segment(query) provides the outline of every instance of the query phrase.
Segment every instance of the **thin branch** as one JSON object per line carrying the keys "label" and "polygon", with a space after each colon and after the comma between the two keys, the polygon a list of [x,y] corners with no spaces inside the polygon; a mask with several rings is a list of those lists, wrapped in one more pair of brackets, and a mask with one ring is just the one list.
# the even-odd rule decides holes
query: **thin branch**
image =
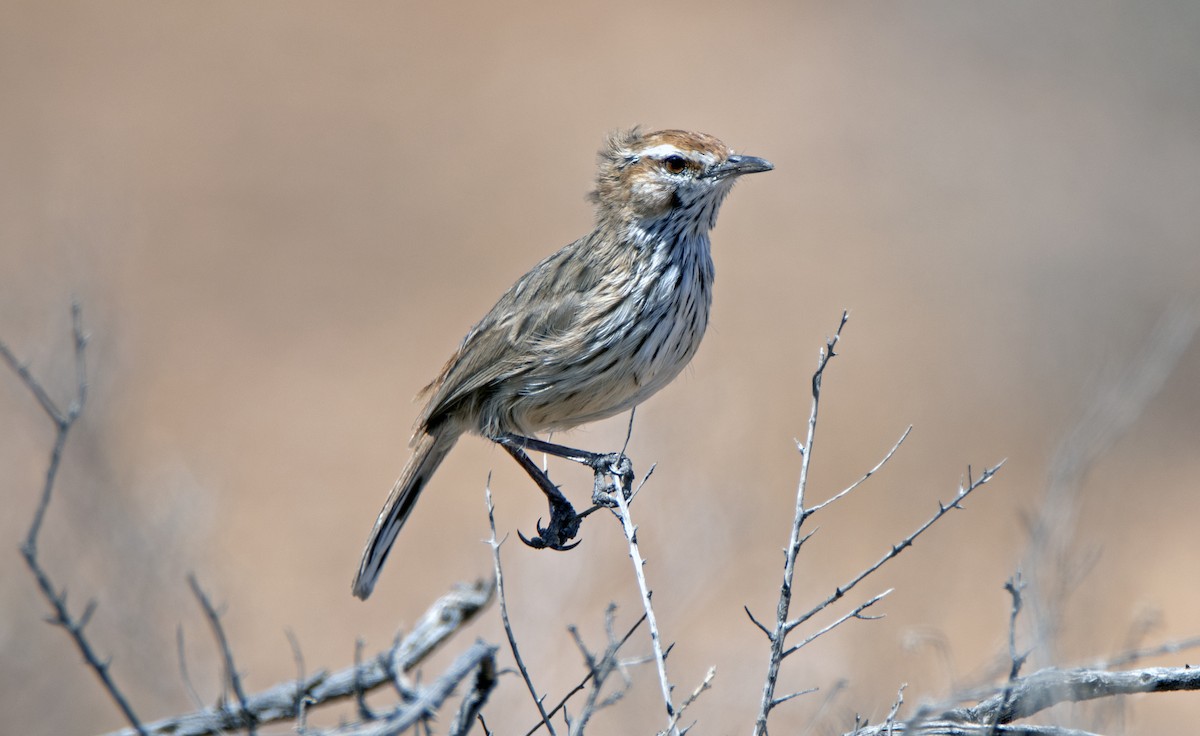
{"label": "thin branch", "polygon": [[765,634],[769,641],[773,638],[773,633],[753,615],[748,606],[744,605],[743,608],[745,612],[752,622]]}
{"label": "thin branch", "polygon": [[862,612],[892,593],[895,589],[889,589],[875,596],[839,618],[825,627],[808,636],[799,643],[787,649],[782,653],[785,658],[818,638],[832,631],[850,619],[869,620],[876,620],[884,616],[864,616]]}
{"label": "thin branch", "polygon": [[109,671],[109,662],[98,657],[83,630],[97,607],[94,601],[88,602],[81,617],[77,619],[69,613],[65,591],[59,592],[38,558],[38,542],[45,515],[51,501],[68,436],[84,409],[87,397],[86,349],[87,339],[83,329],[80,304],[73,302],[71,308],[75,371],[75,395],[65,411],[59,408],[42,385],[4,342],[0,341],[0,355],[38,402],[55,426],[56,435],[47,466],[42,490],[31,523],[20,551],[42,594],[55,612],[49,621],[68,632],[87,664],[94,672],[113,701],[136,733],[145,734],[145,729],[128,700],[117,686]]}
{"label": "thin branch", "polygon": [[793,692],[783,696],[776,697],[773,701],[772,708],[776,707],[793,699],[806,695],[811,694],[818,691],[816,687]]}
{"label": "thin branch", "polygon": [[892,457],[911,433],[913,426],[909,425],[897,441],[876,466],[867,471],[864,475],[855,482],[830,498],[806,510],[806,516],[810,516],[853,491],[864,483],[881,469]]}
{"label": "thin branch", "polygon": [[637,531],[631,519],[628,502],[619,490],[610,495],[616,503],[614,513],[620,522],[628,544],[629,554],[638,584],[650,633],[661,690],[669,723],[668,734],[675,722],[676,711],[672,702],[671,692],[672,688],[667,675],[661,638],[651,600],[651,593],[644,574],[645,561],[641,556],[637,541]]}
{"label": "thin branch", "polygon": [[[996,465],[986,469],[976,480],[970,480],[967,486],[960,486],[959,492],[949,504],[938,503],[938,511],[898,544],[893,545],[881,558],[846,583],[836,588],[834,593],[819,603],[799,618],[786,624],[789,631],[804,623],[817,613],[840,599],[870,575],[913,544],[915,540],[953,509],[961,509],[961,504],[970,494],[990,481],[1006,461],[1002,461]],[[971,472],[968,468],[968,480]]]}
{"label": "thin branch", "polygon": [[894,732],[896,724],[896,718],[904,701],[903,695],[908,683],[904,683],[898,688],[897,697],[892,706],[883,724],[888,727],[887,734],[891,736]]}
{"label": "thin branch", "polygon": [[[617,638],[613,629],[616,606],[610,603],[605,612],[605,628],[607,640],[604,650],[598,657],[588,649],[576,627],[572,626],[568,628],[584,660],[592,683],[582,708],[576,718],[568,719],[571,736],[582,736],[590,720],[596,712],[618,702],[633,684],[623,669],[624,664],[617,657],[619,650],[626,640]],[[607,679],[614,672],[620,673],[624,679],[624,687],[615,691],[601,701],[600,696]]]}
{"label": "thin branch", "polygon": [[[360,637],[355,640],[354,657],[354,695],[356,711],[359,719],[365,721],[374,719],[374,715],[366,702],[366,689],[362,682],[362,653],[364,646],[364,640]],[[392,670],[389,657],[381,662],[389,676],[389,680],[394,682],[397,674]]]}
{"label": "thin branch", "polygon": [[848,318],[848,312],[844,311],[834,336],[828,339],[824,348],[820,351],[817,368],[812,377],[812,401],[806,439],[801,449],[802,455],[800,476],[797,487],[795,509],[789,542],[785,552],[785,561],[776,616],[775,632],[769,636],[771,648],[761,701],[753,732],[757,736],[765,736],[767,719],[775,700],[774,694],[785,647],[786,627],[791,601],[796,559],[803,541],[801,527],[806,517],[805,498],[820,401],[820,391],[824,370],[835,355],[835,349]]}
{"label": "thin branch", "polygon": [[[549,718],[553,718],[559,711],[563,709],[571,697],[585,689],[594,676],[594,672],[589,671],[581,681],[574,686],[558,703],[548,714]],[[645,612],[641,617],[635,622],[619,641],[617,649],[621,648],[631,637],[646,619]],[[540,721],[525,732],[525,736],[531,736],[543,727],[545,721]]]}
{"label": "thin branch", "polygon": [[304,692],[303,684],[306,678],[306,667],[301,647],[298,639],[292,629],[287,629],[285,633],[292,651],[297,671],[297,677],[295,683],[295,700],[298,713],[302,719],[305,713],[307,702],[307,698]]}
{"label": "thin branch", "polygon": [[234,662],[232,651],[220,620],[220,615],[200,586],[194,574],[188,574],[188,583],[201,606],[209,623],[221,654],[227,682],[238,702],[244,721],[241,725],[253,736],[257,730],[257,719],[247,707],[247,698]]}
{"label": "thin branch", "polygon": [[492,551],[496,586],[502,622],[515,661],[530,694],[547,729],[552,736],[558,736],[544,707],[544,696],[539,696],[520,653],[509,619],[505,594],[500,556],[500,548],[501,542],[497,540],[494,518],[494,506],[490,490],[490,473],[485,490],[485,495],[491,534],[488,543]]}
{"label": "thin branch", "polygon": [[[702,681],[683,702],[674,716],[666,731],[660,733],[659,736],[668,736],[675,733],[679,722],[683,715],[690,706],[696,702],[700,695],[711,688],[712,681],[715,677],[716,671],[716,667],[710,667]],[[682,736],[690,727],[678,731]]]}
{"label": "thin branch", "polygon": [[180,675],[194,707],[202,708],[204,704],[191,679],[186,660],[185,638],[182,624],[176,630],[177,655],[179,662]]}

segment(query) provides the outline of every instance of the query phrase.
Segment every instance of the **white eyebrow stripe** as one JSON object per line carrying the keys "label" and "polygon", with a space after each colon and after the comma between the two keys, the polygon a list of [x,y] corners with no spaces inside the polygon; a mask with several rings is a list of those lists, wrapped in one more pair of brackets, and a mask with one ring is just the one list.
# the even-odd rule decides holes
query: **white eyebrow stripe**
{"label": "white eyebrow stripe", "polygon": [[661,144],[639,151],[639,155],[654,158],[664,158],[670,155],[681,155],[689,158],[690,152],[686,152],[671,144]]}

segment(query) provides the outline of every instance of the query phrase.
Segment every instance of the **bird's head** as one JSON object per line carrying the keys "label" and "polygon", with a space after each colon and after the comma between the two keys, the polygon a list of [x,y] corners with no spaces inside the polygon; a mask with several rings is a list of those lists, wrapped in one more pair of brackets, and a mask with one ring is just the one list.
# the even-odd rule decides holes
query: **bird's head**
{"label": "bird's head", "polygon": [[735,180],[741,175],[772,170],[774,165],[764,159],[735,153],[719,139],[703,133],[678,130],[666,130],[644,133],[639,128],[613,133],[600,153],[596,190],[590,195],[597,206],[597,218],[602,221],[614,221],[647,226],[662,220],[690,220],[697,229],[707,230],[714,225],[719,206]]}

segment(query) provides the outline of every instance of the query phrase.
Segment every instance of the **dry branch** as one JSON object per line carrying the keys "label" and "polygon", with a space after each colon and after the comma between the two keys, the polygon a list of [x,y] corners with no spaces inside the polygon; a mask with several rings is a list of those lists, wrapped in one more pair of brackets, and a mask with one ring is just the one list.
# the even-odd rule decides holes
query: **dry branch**
{"label": "dry branch", "polygon": [[[289,680],[262,691],[245,695],[245,704],[224,704],[146,724],[146,733],[163,736],[198,736],[223,732],[247,727],[245,712],[251,714],[259,724],[298,717],[300,700],[307,700],[307,708],[355,696],[364,691],[390,684],[397,675],[410,670],[421,662],[443,642],[474,617],[491,599],[494,588],[491,581],[480,581],[471,586],[460,585],[436,601],[425,613],[412,631],[393,646],[362,663],[332,673],[322,670],[310,675],[302,682]],[[133,731],[126,729],[109,736],[132,736]]]}

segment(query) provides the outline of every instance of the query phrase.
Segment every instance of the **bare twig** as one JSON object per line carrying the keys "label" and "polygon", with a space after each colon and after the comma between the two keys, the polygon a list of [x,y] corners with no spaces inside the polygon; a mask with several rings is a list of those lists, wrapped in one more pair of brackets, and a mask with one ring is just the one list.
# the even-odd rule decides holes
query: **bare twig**
{"label": "bare twig", "polygon": [[620,522],[626,538],[650,633],[660,685],[668,719],[668,734],[672,730],[677,719],[671,693],[672,687],[667,676],[663,648],[651,599],[652,594],[648,586],[644,572],[645,561],[641,556],[637,541],[637,531],[631,519],[628,502],[619,490],[610,495],[617,505],[613,510]]}
{"label": "bare twig", "polygon": [[244,721],[239,727],[245,727],[251,736],[257,732],[257,718],[247,707],[247,698],[241,682],[241,678],[234,663],[232,651],[220,620],[220,615],[200,586],[194,574],[188,574],[188,583],[201,606],[209,623],[221,654],[227,683],[236,698]]}
{"label": "bare twig", "polygon": [[[354,655],[354,695],[356,711],[359,718],[364,721],[374,719],[374,715],[366,702],[366,689],[362,682],[362,653],[364,646],[364,640],[360,637],[355,640]],[[396,676],[390,665],[390,657],[380,661],[388,675],[388,679],[394,683]]]}
{"label": "bare twig", "polygon": [[[1005,590],[1010,594],[1012,601],[1009,626],[1009,637],[1008,646],[1011,665],[1007,681],[1002,694],[1005,705],[1011,696],[1012,689],[1028,656],[1029,652],[1017,654],[1016,637],[1017,622],[1023,603],[1022,592],[1025,587],[1019,569],[1005,584]],[[993,736],[998,732],[999,720],[991,723]],[[997,710],[997,720],[1004,706]]]}
{"label": "bare twig", "polygon": [[851,611],[845,614],[823,628],[806,637],[800,642],[785,650],[782,656],[787,657],[818,638],[830,632],[851,619],[866,620],[876,620],[883,617],[882,615],[876,616],[867,616],[862,612],[892,593],[895,589],[889,589],[875,596],[861,604]]}
{"label": "bare twig", "polygon": [[896,718],[904,701],[903,693],[908,684],[904,683],[898,688],[897,697],[892,706],[883,724],[887,727],[887,736],[891,736],[895,732],[896,722]]}
{"label": "bare twig", "polygon": [[[553,709],[549,710],[548,717],[553,718],[564,707],[571,697],[585,689],[594,676],[595,672],[589,671],[576,686],[564,696]],[[631,626],[618,642],[616,649],[619,650],[629,639],[646,619],[645,613]],[[525,736],[531,736],[544,726],[544,721],[540,721],[525,732]]]}
{"label": "bare twig", "polygon": [[904,539],[890,548],[880,559],[847,582],[835,589],[834,593],[815,606],[799,618],[787,623],[788,632],[804,623],[814,615],[838,600],[855,587],[863,580],[913,544],[915,540],[953,509],[962,509],[961,504],[971,493],[989,482],[1003,465],[1004,460],[996,465],[986,469],[978,478],[971,480],[971,473],[968,467],[968,485],[960,485],[958,493],[950,503],[944,504],[939,501],[938,511]]}
{"label": "bare twig", "polygon": [[917,538],[952,509],[957,508],[970,493],[990,480],[1001,465],[988,469],[976,480],[971,480],[969,467],[966,486],[961,484],[956,498],[947,505],[939,504],[938,511],[915,531],[890,549],[878,560],[844,584],[837,587],[831,595],[797,618],[789,618],[796,561],[800,549],[812,533],[802,534],[801,527],[812,514],[853,491],[879,470],[895,453],[911,431],[910,426],[879,463],[855,483],[823,502],[810,507],[805,506],[805,497],[819,411],[822,377],[833,356],[843,329],[848,320],[848,313],[844,312],[837,329],[820,352],[817,367],[812,380],[812,399],[806,439],[798,447],[802,455],[800,478],[797,486],[795,512],[788,545],[785,549],[784,571],[774,627],[769,628],[745,609],[752,622],[767,635],[770,645],[770,653],[760,706],[754,728],[754,736],[766,736],[768,716],[773,708],[792,696],[776,697],[775,692],[782,660],[810,641],[852,618],[871,619],[861,613],[883,596],[872,599],[797,645],[789,648],[786,644],[787,635],[839,600],[866,578],[914,543]]}
{"label": "bare twig", "polygon": [[494,518],[494,507],[490,490],[490,474],[485,489],[485,495],[491,534],[488,543],[492,551],[496,586],[502,622],[513,656],[531,697],[535,704],[544,724],[552,736],[558,736],[544,707],[544,696],[539,695],[521,655],[509,619],[505,594],[500,556],[500,548],[501,542],[497,540]]}
{"label": "bare twig", "polygon": [[[795,512],[788,545],[785,551],[785,561],[774,630],[768,634],[771,648],[761,701],[754,728],[754,736],[765,736],[768,716],[776,701],[775,690],[786,642],[786,624],[791,603],[792,589],[795,572],[795,562],[801,546],[807,537],[801,536],[801,527],[806,517],[805,496],[819,408],[821,385],[824,371],[831,359],[836,355],[834,351],[849,316],[845,310],[833,337],[828,339],[824,348],[820,351],[817,368],[812,377],[812,402],[805,443],[800,448],[802,455],[800,476],[797,487]],[[758,624],[765,632],[767,627]]]}
{"label": "bare twig", "polygon": [[194,707],[201,708],[204,706],[203,701],[196,689],[191,679],[186,660],[186,653],[184,633],[181,624],[176,630],[177,656],[179,661],[180,675],[186,689]]}
{"label": "bare twig", "polygon": [[285,633],[292,651],[297,673],[295,684],[295,699],[298,716],[298,730],[303,734],[307,708],[309,701],[305,694],[303,685],[306,679],[306,668],[302,650],[298,639],[292,629],[287,629]]}
{"label": "bare twig", "polygon": [[876,466],[867,471],[862,477],[846,488],[824,501],[806,509],[805,516],[810,516],[858,488],[880,470],[894,455],[912,431],[913,426],[909,425],[897,441]]}
{"label": "bare twig", "polygon": [[[587,697],[578,715],[573,719],[569,719],[571,736],[582,736],[589,721],[596,712],[619,701],[631,685],[631,681],[623,669],[624,663],[618,659],[619,650],[628,637],[618,639],[613,629],[616,606],[610,603],[605,612],[605,628],[607,640],[604,650],[597,657],[588,649],[576,627],[572,626],[568,628],[584,660],[591,683]],[[607,679],[615,672],[622,674],[624,681],[624,687],[613,692],[604,699],[599,698]]]}
{"label": "bare twig", "polygon": [[86,663],[94,672],[113,701],[136,733],[145,734],[145,729],[128,700],[112,678],[109,668],[110,662],[99,658],[83,631],[96,608],[95,601],[90,601],[79,618],[73,617],[68,609],[65,590],[59,591],[38,559],[38,543],[46,512],[50,504],[68,436],[81,415],[86,403],[88,388],[85,356],[87,339],[83,329],[80,305],[75,301],[71,307],[73,344],[75,363],[75,394],[65,411],[57,405],[42,385],[4,342],[0,341],[0,357],[14,372],[34,397],[55,426],[56,434],[47,466],[41,494],[25,539],[20,549],[22,556],[34,577],[43,596],[55,612],[49,622],[64,629],[71,637]]}
{"label": "bare twig", "polygon": [[[417,666],[445,641],[472,619],[489,603],[495,589],[491,581],[479,581],[472,586],[459,585],[435,602],[425,613],[411,632],[388,649],[353,666],[331,673],[323,669],[306,676],[301,688],[311,705],[315,706],[355,697],[356,693],[388,685],[392,682],[394,671],[405,672]],[[237,729],[243,724],[241,708],[225,704],[147,724],[143,732],[159,736],[207,736]],[[247,694],[246,707],[260,724],[297,718],[296,701],[297,684],[293,678],[260,692]],[[133,730],[123,730],[109,736],[132,736]]]}
{"label": "bare twig", "polygon": [[[660,732],[659,736],[666,736],[676,732],[679,722],[686,711],[692,704],[696,702],[700,695],[711,688],[711,683],[715,677],[716,671],[716,667],[710,667],[702,681],[693,691],[681,704],[668,727],[666,731]],[[691,726],[683,729],[677,729],[681,736],[687,732]]]}

